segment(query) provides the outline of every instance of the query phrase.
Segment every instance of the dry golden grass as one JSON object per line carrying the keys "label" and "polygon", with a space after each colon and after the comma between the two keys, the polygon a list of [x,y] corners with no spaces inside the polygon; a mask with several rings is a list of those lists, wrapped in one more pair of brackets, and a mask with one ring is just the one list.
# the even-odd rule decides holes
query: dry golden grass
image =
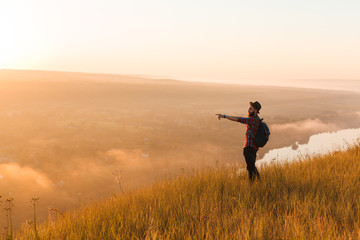
{"label": "dry golden grass", "polygon": [[[235,168],[207,169],[197,172],[192,176],[181,176],[155,184],[150,187],[140,189],[87,206],[59,217],[54,223],[48,222],[38,226],[38,233],[41,239],[360,239],[360,166],[359,145],[345,152],[336,152],[328,155],[281,165],[269,165],[259,171],[263,180],[250,186],[245,172],[238,176]],[[17,234],[17,239],[35,239],[35,234],[32,226],[25,226]]]}
{"label": "dry golden grass", "polygon": [[[204,167],[214,165],[217,161],[223,164],[245,164],[240,146],[244,143],[246,127],[241,124],[226,120],[219,121],[214,114],[219,113],[246,117],[249,101],[259,100],[263,106],[261,114],[271,129],[271,140],[259,154],[260,159],[270,150],[308,142],[310,137],[319,133],[359,127],[360,115],[360,94],[348,92],[296,88],[206,83],[201,83],[155,79],[148,79],[138,76],[40,71],[0,70],[0,195],[5,199],[14,197],[13,226],[16,231],[24,221],[32,221],[33,211],[28,202],[33,198],[40,198],[36,214],[39,221],[47,219],[49,206],[61,210],[77,208],[80,204],[102,199],[117,191],[121,192],[111,173],[118,169],[122,171],[122,189],[131,189],[150,184],[175,172],[182,168]],[[0,220],[0,227],[8,226],[4,212]],[[78,193],[82,193],[80,201]]]}

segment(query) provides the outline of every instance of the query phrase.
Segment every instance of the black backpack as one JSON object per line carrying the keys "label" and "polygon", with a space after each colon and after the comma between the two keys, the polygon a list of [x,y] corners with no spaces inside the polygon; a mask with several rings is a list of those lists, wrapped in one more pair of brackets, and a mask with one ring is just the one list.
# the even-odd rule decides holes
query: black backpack
{"label": "black backpack", "polygon": [[254,142],[257,147],[264,147],[268,141],[269,139],[270,131],[266,123],[262,121],[264,120],[262,118],[259,123],[258,131],[257,132],[255,136]]}

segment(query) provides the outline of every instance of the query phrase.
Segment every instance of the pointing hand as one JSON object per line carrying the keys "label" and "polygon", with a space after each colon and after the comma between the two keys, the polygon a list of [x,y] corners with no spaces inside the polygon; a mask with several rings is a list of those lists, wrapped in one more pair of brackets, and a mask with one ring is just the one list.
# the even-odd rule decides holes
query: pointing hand
{"label": "pointing hand", "polygon": [[224,118],[224,115],[220,114],[214,114],[217,115],[219,120],[221,119],[219,118]]}

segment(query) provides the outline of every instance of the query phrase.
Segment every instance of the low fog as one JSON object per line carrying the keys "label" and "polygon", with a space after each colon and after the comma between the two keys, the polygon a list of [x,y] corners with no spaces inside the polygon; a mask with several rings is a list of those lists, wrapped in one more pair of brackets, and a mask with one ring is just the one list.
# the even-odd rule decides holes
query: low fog
{"label": "low fog", "polygon": [[[359,127],[360,114],[359,95],[348,91],[332,91],[283,87],[242,86],[233,84],[199,83],[162,79],[149,79],[137,76],[30,71],[0,70],[0,182],[1,208],[5,208],[5,200],[10,197],[14,198],[13,220],[16,228],[26,221],[32,221],[31,198],[40,197],[37,210],[38,220],[45,220],[49,215],[49,209],[57,209],[61,212],[132,189],[148,185],[159,180],[170,178],[181,173],[190,174],[197,169],[213,166],[232,164],[245,165],[241,150],[244,142],[245,125],[227,120],[218,120],[215,114],[219,113],[237,116],[247,116],[248,101],[258,100],[263,106],[260,116],[268,123],[271,131],[270,141],[267,146],[259,151],[259,158],[263,157],[269,150],[288,146],[296,143],[307,143],[311,135],[348,128]],[[6,226],[5,212],[0,213],[0,227]]]}

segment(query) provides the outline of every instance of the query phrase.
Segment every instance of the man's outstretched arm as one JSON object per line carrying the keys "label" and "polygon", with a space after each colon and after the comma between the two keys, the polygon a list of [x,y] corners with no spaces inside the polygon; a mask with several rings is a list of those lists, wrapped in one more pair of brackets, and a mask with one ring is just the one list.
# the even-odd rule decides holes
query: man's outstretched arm
{"label": "man's outstretched arm", "polygon": [[230,120],[239,122],[244,124],[248,124],[254,120],[253,118],[239,117],[235,116],[231,116],[220,114],[215,114],[218,115],[219,121],[221,117],[222,118],[226,118]]}
{"label": "man's outstretched arm", "polygon": [[228,119],[232,121],[238,121],[239,117],[235,116],[231,116],[220,114],[214,114],[217,115],[219,120],[221,119],[219,118],[224,118]]}

